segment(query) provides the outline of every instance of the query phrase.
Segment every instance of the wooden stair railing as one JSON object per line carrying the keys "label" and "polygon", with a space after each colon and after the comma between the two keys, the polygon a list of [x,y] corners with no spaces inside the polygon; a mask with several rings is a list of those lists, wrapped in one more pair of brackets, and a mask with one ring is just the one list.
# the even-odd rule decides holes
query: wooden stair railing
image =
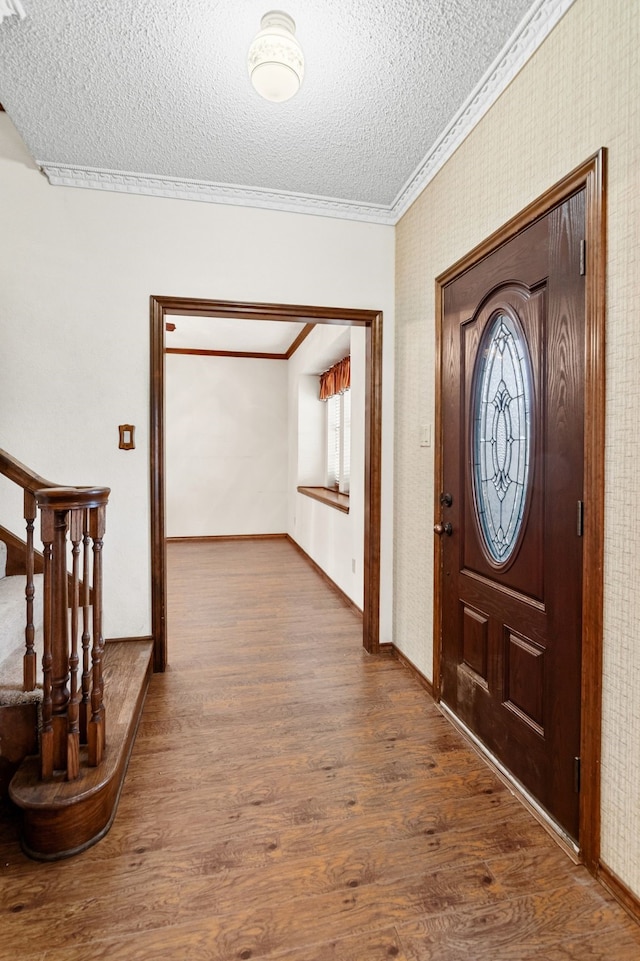
{"label": "wooden stair railing", "polygon": [[[80,745],[87,745],[86,758],[89,767],[101,764],[106,741],[104,704],[102,610],[102,555],[106,508],[110,489],[100,487],[60,487],[35,474],[5,451],[0,450],[0,472],[23,489],[26,527],[26,614],[24,668],[24,690],[34,690],[37,680],[37,655],[35,647],[34,604],[34,532],[37,515],[40,510],[44,562],[42,671],[43,675],[42,728],[40,742],[40,777],[48,781],[63,772],[66,780],[74,780],[80,773]],[[69,553],[71,557],[71,574],[67,569]]]}
{"label": "wooden stair railing", "polygon": [[[101,762],[105,744],[105,725],[102,666],[104,643],[102,631],[102,551],[108,489],[50,488],[36,492],[36,502],[41,511],[44,552],[44,622],[43,687],[41,749],[41,777],[50,779],[56,770],[66,770],[67,780],[74,780],[79,774],[80,744],[88,744],[88,765],[97,766]],[[91,544],[93,553],[92,573],[93,597],[92,625],[89,616],[88,578]],[[68,534],[72,545],[72,597],[68,598],[67,559]],[[79,684],[79,627],[82,606],[82,670]],[[80,588],[80,555],[83,550],[84,579]],[[89,645],[91,636],[93,640],[89,664]]]}

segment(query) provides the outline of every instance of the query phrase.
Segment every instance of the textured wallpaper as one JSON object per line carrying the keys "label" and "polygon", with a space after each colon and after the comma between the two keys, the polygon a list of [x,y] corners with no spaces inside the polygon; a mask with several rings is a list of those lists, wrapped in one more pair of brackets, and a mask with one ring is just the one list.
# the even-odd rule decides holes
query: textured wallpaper
{"label": "textured wallpaper", "polygon": [[396,271],[395,548],[394,642],[427,677],[432,675],[433,513],[434,447],[420,447],[421,425],[434,423],[434,278],[603,145],[608,148],[607,405],[602,806],[602,860],[640,897],[640,509],[637,494],[640,476],[640,433],[637,427],[640,404],[640,72],[640,9],[636,0],[577,0],[529,63],[406,214],[397,227]]}

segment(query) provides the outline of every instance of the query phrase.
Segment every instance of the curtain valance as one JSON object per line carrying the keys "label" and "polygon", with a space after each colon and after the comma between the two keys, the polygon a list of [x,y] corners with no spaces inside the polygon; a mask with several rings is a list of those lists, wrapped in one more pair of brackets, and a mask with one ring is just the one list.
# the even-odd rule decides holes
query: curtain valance
{"label": "curtain valance", "polygon": [[320,400],[326,401],[332,396],[342,393],[350,388],[350,356],[347,356],[320,375]]}

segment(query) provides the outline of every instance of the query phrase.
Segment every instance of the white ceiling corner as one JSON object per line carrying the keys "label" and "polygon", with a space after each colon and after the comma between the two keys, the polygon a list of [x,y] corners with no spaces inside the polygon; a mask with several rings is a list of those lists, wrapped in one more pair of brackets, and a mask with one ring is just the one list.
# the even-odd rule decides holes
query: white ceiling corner
{"label": "white ceiling corner", "polygon": [[259,353],[286,354],[305,326],[304,321],[263,321],[248,319],[178,315],[166,315],[165,319],[175,325],[175,329],[167,331],[165,335],[165,348],[191,349],[245,353]]}
{"label": "white ceiling corner", "polygon": [[26,14],[20,0],[0,0],[0,25],[4,18],[11,16],[17,16],[21,19],[25,18]]}
{"label": "white ceiling corner", "polygon": [[392,206],[395,224],[429,182],[433,178],[499,97],[576,0],[536,0],[478,84],[443,131],[415,172],[399,192]]}
{"label": "white ceiling corner", "polygon": [[394,225],[544,40],[575,0],[388,0],[384,7],[372,0],[287,1],[306,57],[305,81],[298,95],[285,104],[269,104],[252,91],[246,71],[246,50],[268,3],[256,0],[109,0],[87,7],[85,0],[43,0],[30,4],[25,21],[12,16],[0,27],[0,99],[31,153],[52,184],[282,210]]}

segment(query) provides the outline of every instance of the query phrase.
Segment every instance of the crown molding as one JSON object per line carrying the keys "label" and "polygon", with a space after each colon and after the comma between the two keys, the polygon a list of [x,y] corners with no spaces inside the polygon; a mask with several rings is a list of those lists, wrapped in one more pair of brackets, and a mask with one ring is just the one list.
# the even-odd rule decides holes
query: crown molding
{"label": "crown molding", "polygon": [[540,46],[559,21],[576,0],[537,0],[530,9],[503,48],[457,113],[450,122],[419,166],[400,191],[390,208],[393,212],[395,224],[449,159]]}
{"label": "crown molding", "polygon": [[390,205],[360,203],[312,195],[187,179],[166,177],[43,161],[36,161],[52,185],[78,187],[194,201],[252,207],[388,225],[395,225],[499,97],[576,0],[537,0],[460,109]]}
{"label": "crown molding", "polygon": [[388,205],[362,204],[336,199],[282,191],[276,191],[187,179],[173,178],[57,163],[37,160],[38,164],[52,185],[88,188],[185,200],[253,207],[385,224],[394,224],[393,213]]}

